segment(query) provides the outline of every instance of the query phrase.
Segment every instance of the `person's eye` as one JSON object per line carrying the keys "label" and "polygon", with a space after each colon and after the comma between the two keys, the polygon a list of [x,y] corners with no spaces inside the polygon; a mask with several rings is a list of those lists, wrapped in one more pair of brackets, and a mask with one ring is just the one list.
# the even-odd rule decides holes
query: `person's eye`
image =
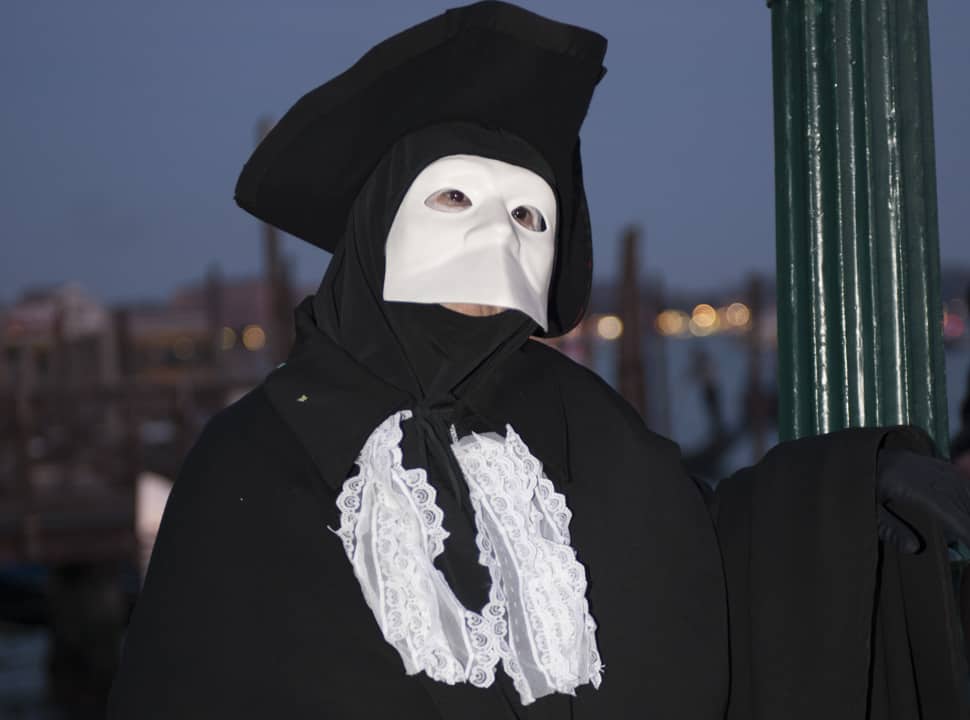
{"label": "person's eye", "polygon": [[472,202],[464,193],[456,189],[451,188],[433,192],[425,201],[425,205],[433,209],[445,212],[459,212],[471,206]]}
{"label": "person's eye", "polygon": [[527,229],[532,231],[539,232],[545,231],[547,227],[545,219],[539,210],[533,206],[524,205],[514,208],[511,212],[512,217],[521,225]]}

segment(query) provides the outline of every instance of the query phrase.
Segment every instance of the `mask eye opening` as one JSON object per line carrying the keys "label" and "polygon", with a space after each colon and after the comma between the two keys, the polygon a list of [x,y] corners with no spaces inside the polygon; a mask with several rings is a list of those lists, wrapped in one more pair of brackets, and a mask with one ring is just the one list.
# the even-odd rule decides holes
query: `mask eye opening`
{"label": "mask eye opening", "polygon": [[535,232],[544,232],[548,227],[543,215],[536,207],[528,205],[520,205],[513,209],[510,214],[517,223],[526,229]]}
{"label": "mask eye opening", "polygon": [[428,207],[435,210],[443,212],[460,212],[472,206],[472,201],[465,193],[456,188],[444,188],[434,192],[425,199],[424,204]]}

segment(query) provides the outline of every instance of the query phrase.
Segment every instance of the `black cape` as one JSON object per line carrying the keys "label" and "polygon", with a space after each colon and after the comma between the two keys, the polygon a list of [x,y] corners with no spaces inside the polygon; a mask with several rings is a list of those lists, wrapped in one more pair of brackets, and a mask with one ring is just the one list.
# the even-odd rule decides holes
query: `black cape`
{"label": "black cape", "polygon": [[[506,360],[489,395],[489,408],[515,407],[509,421],[530,445],[573,511],[572,542],[589,573],[590,609],[600,626],[596,637],[606,666],[602,688],[580,687],[576,698],[554,694],[523,708],[503,672],[489,690],[438,683],[421,676],[406,677],[398,654],[385,641],[361,593],[339,539],[326,528],[339,526],[335,488],[261,386],[211,420],[187,458],[166,509],[143,590],[132,618],[108,716],[115,718],[321,718],[620,718],[636,707],[654,717],[720,718],[727,691],[726,611],[720,561],[713,527],[702,498],[680,466],[676,445],[647,431],[635,412],[596,376],[543,345],[530,341]],[[314,454],[326,452],[328,417],[321,408],[321,431]],[[562,418],[563,433],[544,435],[550,416]],[[311,397],[325,388],[300,382],[304,392]]]}
{"label": "black cape", "polygon": [[[212,418],[186,459],[165,511],[141,597],[135,607],[110,703],[109,718],[628,718],[853,718],[957,718],[947,667],[948,623],[933,621],[949,594],[940,591],[942,556],[931,552],[905,559],[877,544],[873,501],[876,451],[889,438],[920,450],[919,434],[898,428],[857,430],[781,444],[760,463],[721,482],[718,513],[727,585],[712,521],[700,495],[682,468],[677,445],[649,431],[629,405],[595,375],[538,342],[530,341],[508,357],[481,393],[492,411],[506,410],[514,426],[544,460],[547,473],[573,509],[572,542],[589,574],[590,610],[599,623],[597,637],[606,668],[601,688],[580,687],[575,698],[554,694],[523,708],[503,672],[488,690],[406,676],[397,653],[382,638],[337,538],[326,528],[339,526],[334,479],[326,477],[327,431],[335,420],[325,405],[316,407],[301,437],[272,404],[269,380]],[[334,368],[343,352],[307,321],[307,302],[299,308],[301,353],[271,377],[293,379],[310,396],[324,392],[336,408],[347,402],[355,387],[339,388],[304,371],[322,361]],[[899,587],[907,568],[936,585]],[[543,433],[553,415],[562,420],[562,433]]]}
{"label": "black cape", "polygon": [[967,716],[967,672],[946,549],[939,526],[919,508],[905,503],[893,509],[927,541],[922,551],[912,556],[877,540],[875,505],[877,454],[882,447],[896,447],[932,456],[934,446],[924,431],[911,426],[886,428],[857,428],[779,444],[754,466],[739,471],[719,485],[715,509],[724,562],[730,626],[731,682],[729,720],[756,718],[859,718],[886,720],[963,718]]}

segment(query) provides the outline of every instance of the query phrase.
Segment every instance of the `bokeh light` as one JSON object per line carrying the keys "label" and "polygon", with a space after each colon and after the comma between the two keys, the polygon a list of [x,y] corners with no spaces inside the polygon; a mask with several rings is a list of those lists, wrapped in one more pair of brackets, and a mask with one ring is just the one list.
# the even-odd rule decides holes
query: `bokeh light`
{"label": "bokeh light", "polygon": [[728,306],[726,310],[725,315],[728,324],[735,327],[743,327],[747,325],[751,319],[751,314],[749,308],[744,304],[740,302],[735,302]]}
{"label": "bokeh light", "polygon": [[262,349],[265,345],[266,341],[266,336],[264,330],[258,325],[247,325],[244,329],[242,335],[242,343],[247,350],[254,351]]}
{"label": "bokeh light", "polygon": [[685,312],[679,310],[667,309],[658,314],[655,323],[658,330],[662,335],[668,336],[681,335],[685,333],[688,329],[689,317]]}
{"label": "bokeh light", "polygon": [[235,330],[230,327],[223,327],[221,333],[221,349],[225,351],[231,350],[235,346],[237,338]]}
{"label": "bokeh light", "polygon": [[690,333],[695,336],[704,336],[712,334],[718,329],[719,323],[717,311],[710,304],[698,304],[693,310],[688,326]]}
{"label": "bokeh light", "polygon": [[602,338],[606,340],[616,340],[622,335],[623,329],[623,324],[620,318],[615,315],[603,315],[597,322],[596,326],[597,334]]}

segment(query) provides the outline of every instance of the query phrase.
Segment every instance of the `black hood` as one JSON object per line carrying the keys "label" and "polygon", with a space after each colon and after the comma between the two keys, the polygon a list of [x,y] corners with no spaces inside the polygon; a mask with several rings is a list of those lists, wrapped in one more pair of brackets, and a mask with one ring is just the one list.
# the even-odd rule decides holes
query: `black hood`
{"label": "black hood", "polygon": [[466,394],[508,353],[515,350],[538,328],[535,322],[519,310],[507,310],[494,316],[476,317],[462,315],[435,304],[384,301],[382,295],[385,271],[385,241],[400,202],[416,176],[432,162],[447,155],[468,154],[483,156],[525,167],[555,186],[550,168],[535,150],[516,136],[470,124],[451,124],[431,127],[405,136],[392,147],[366,182],[352,207],[344,236],[313,300],[316,324],[355,359],[385,381],[408,394],[415,401],[442,403]]}

